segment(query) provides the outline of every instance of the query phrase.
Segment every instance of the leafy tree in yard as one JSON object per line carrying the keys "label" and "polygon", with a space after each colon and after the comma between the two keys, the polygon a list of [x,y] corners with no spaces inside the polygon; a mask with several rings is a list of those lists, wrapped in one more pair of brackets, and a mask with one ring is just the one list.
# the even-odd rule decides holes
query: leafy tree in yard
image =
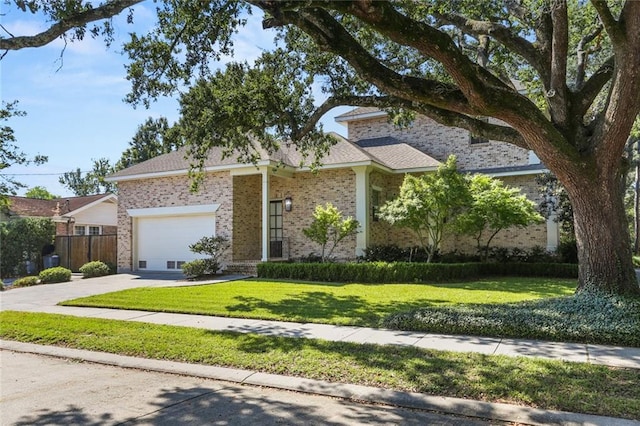
{"label": "leafy tree in yard", "polygon": [[[322,115],[337,105],[370,106],[386,109],[402,123],[412,116],[407,112],[424,114],[443,124],[466,129],[478,136],[533,150],[565,187],[573,206],[579,262],[579,290],[591,289],[614,293],[640,295],[640,290],[631,259],[631,247],[621,188],[625,165],[623,150],[640,107],[640,2],[635,0],[542,0],[486,1],[464,0],[400,1],[334,0],[318,1],[216,0],[198,2],[158,1],[158,25],[145,35],[134,34],[124,48],[130,59],[127,69],[132,89],[127,101],[144,104],[192,85],[199,88],[182,99],[183,124],[194,133],[185,135],[195,159],[202,159],[211,145],[250,150],[256,140],[273,149],[276,140],[286,140],[312,152],[322,151],[331,142],[316,124]],[[96,29],[86,25],[118,14],[143,0],[117,0],[98,2],[51,2],[34,0],[15,4],[25,12],[38,14],[51,21],[49,29],[31,36],[10,36],[0,39],[0,49],[8,51],[45,45],[58,37],[81,38],[87,33],[108,38],[114,33],[108,23]],[[279,46],[277,52],[265,52],[257,64],[231,64],[226,71],[216,72],[214,61],[232,54],[235,30],[246,23],[250,7],[263,12],[263,27],[277,34]],[[320,84],[326,99],[317,107],[309,82]],[[228,96],[213,99],[210,94],[224,91]],[[512,83],[515,79],[524,82],[525,90]]]}
{"label": "leafy tree in yard", "polygon": [[114,183],[108,182],[104,180],[106,176],[114,172],[114,168],[110,164],[108,159],[101,158],[97,160],[93,160],[93,167],[91,171],[84,173],[78,168],[74,171],[66,172],[59,178],[59,182],[64,185],[73,192],[75,196],[84,196],[107,193],[116,191],[116,187]]}
{"label": "leafy tree in yard", "polygon": [[225,251],[230,247],[228,239],[222,236],[206,236],[189,246],[190,250],[195,253],[208,255],[210,257],[203,259],[197,259],[193,261],[185,263],[182,268],[186,276],[195,277],[215,274],[221,268],[220,260]]}
{"label": "leafy tree in yard", "polygon": [[129,143],[129,148],[126,149],[114,167],[117,171],[160,155],[174,151],[184,144],[181,137],[177,126],[170,126],[167,119],[163,117],[156,119],[149,117],[143,124],[139,126],[136,133]]}
{"label": "leafy tree in yard", "polygon": [[450,227],[452,218],[471,200],[465,179],[457,170],[455,156],[450,156],[446,163],[440,166],[436,172],[424,174],[420,176],[406,175],[397,198],[386,203],[380,208],[379,217],[393,225],[409,228],[416,234],[427,255],[427,263],[432,260],[441,242],[446,229]]}
{"label": "leafy tree in yard", "polygon": [[494,237],[502,230],[512,227],[523,227],[543,221],[543,217],[537,212],[535,204],[522,194],[519,189],[505,186],[503,182],[486,175],[478,174],[469,177],[469,188],[472,199],[470,207],[456,218],[455,225],[458,232],[470,235],[476,240],[478,251],[486,262],[488,257],[490,244]]}
{"label": "leafy tree in yard", "polygon": [[305,236],[314,242],[320,244],[321,248],[321,258],[323,263],[330,258],[337,245],[347,237],[354,235],[358,232],[359,222],[350,216],[345,218],[337,208],[330,203],[326,203],[325,207],[317,205],[313,215],[314,219],[309,227],[302,230]]}
{"label": "leafy tree in yard", "polygon": [[[48,160],[46,156],[37,155],[33,158],[30,158],[18,148],[13,128],[7,125],[0,126],[0,172],[5,169],[13,165],[42,164]],[[0,207],[7,207],[7,200],[6,196],[10,194],[15,194],[17,189],[26,187],[26,186],[7,175],[0,173]],[[0,110],[0,121],[6,122],[12,117],[21,117],[26,115],[24,112],[17,109],[17,102],[12,102],[8,103],[3,101]]]}
{"label": "leafy tree in yard", "polygon": [[0,252],[0,274],[5,277],[10,276],[24,275],[26,271],[25,261],[30,261],[39,266],[41,259],[41,253],[44,246],[50,244],[54,241],[55,231],[55,225],[50,219],[34,218],[23,218],[0,223],[0,240],[2,243],[2,249]]}
{"label": "leafy tree in yard", "polygon": [[48,200],[55,199],[60,197],[51,193],[45,188],[41,186],[35,186],[26,191],[25,196],[26,198],[30,198]]}

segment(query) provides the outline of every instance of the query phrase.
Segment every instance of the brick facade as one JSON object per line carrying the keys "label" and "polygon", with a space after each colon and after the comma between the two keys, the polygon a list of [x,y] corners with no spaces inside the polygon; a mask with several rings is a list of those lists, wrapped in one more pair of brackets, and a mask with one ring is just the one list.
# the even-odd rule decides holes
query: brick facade
{"label": "brick facade", "polygon": [[392,136],[422,151],[441,162],[445,162],[449,155],[453,154],[457,156],[458,165],[461,170],[526,165],[529,161],[529,151],[506,143],[491,141],[487,143],[471,144],[469,132],[463,129],[443,126],[424,116],[417,116],[413,124],[409,128],[398,129],[384,117],[370,118],[365,120],[348,122],[348,138],[354,141],[373,138]]}
{"label": "brick facade", "polygon": [[[243,169],[243,172],[220,171],[207,174],[199,192],[189,192],[189,178],[185,175],[120,181],[118,201],[118,266],[120,270],[132,270],[134,257],[133,234],[134,219],[127,214],[128,209],[220,204],[216,216],[216,234],[229,238],[232,246],[223,262],[259,261],[263,256],[263,196],[262,191],[263,179],[268,178],[259,170]],[[304,236],[302,230],[311,224],[315,207],[331,202],[346,216],[357,217],[357,174],[350,166],[322,169],[316,173],[297,170],[287,175],[269,172],[268,201],[293,199],[292,211],[283,213],[284,257],[299,258],[313,253],[320,254],[320,247]],[[493,142],[470,145],[468,131],[444,127],[425,117],[418,117],[411,128],[400,130],[388,123],[385,116],[347,123],[351,141],[392,136],[420,150],[442,162],[451,154],[456,154],[461,170],[470,170],[482,168],[529,165],[529,151],[503,143]],[[369,230],[368,245],[396,244],[403,247],[419,246],[418,238],[409,230],[395,227],[374,218],[374,204],[381,205],[397,196],[404,177],[403,173],[394,173],[371,165],[367,189]],[[491,246],[529,248],[535,246],[546,246],[546,224],[502,231],[494,240]],[[440,249],[444,252],[456,250],[475,254],[476,244],[472,238],[447,235]],[[518,187],[532,200],[539,201],[533,175],[503,177],[508,185]],[[343,241],[332,255],[338,259],[355,259],[358,239],[354,236]]]}

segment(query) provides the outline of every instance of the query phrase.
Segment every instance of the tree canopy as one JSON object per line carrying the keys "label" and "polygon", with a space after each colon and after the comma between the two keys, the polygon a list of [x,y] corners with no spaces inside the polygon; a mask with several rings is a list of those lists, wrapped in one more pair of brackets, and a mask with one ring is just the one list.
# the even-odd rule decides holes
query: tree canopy
{"label": "tree canopy", "polygon": [[[579,289],[632,294],[640,294],[631,259],[629,237],[620,188],[626,162],[623,158],[625,144],[640,106],[640,2],[633,0],[486,0],[377,1],[349,0],[212,0],[208,1],[166,0],[157,2],[158,25],[147,34],[133,34],[124,48],[129,60],[126,72],[133,88],[126,100],[134,104],[147,104],[160,96],[181,94],[181,101],[186,141],[195,157],[202,159],[211,145],[220,145],[249,153],[256,140],[271,149],[278,143],[294,143],[314,154],[327,149],[331,141],[317,124],[322,115],[336,105],[371,106],[386,109],[397,124],[405,124],[418,112],[446,125],[462,127],[481,137],[533,150],[565,187],[573,207],[580,266]],[[109,42],[113,30],[107,21],[100,26],[86,26],[127,10],[140,1],[131,0],[50,2],[42,0],[13,1],[24,12],[44,14],[51,27],[37,35],[0,38],[0,49],[9,50],[40,46],[61,36],[78,40],[88,32]],[[276,37],[277,49],[265,52],[254,64],[234,63],[221,70],[214,61],[232,53],[235,30],[259,13],[263,27]],[[320,87],[322,98],[316,99],[312,86]]]}

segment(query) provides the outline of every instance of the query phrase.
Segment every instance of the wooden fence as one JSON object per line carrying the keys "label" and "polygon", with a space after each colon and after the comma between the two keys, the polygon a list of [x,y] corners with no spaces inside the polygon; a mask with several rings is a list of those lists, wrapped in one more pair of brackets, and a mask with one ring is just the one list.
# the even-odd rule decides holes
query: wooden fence
{"label": "wooden fence", "polygon": [[77,272],[81,266],[90,261],[101,261],[110,264],[117,265],[117,235],[89,235],[87,236],[57,236],[55,239],[55,252],[59,257],[59,265]]}

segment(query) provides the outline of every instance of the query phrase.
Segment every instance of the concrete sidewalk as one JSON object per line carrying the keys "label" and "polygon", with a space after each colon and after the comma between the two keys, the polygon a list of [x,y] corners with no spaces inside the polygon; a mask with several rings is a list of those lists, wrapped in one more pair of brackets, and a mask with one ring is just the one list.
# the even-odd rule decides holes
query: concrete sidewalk
{"label": "concrete sidewalk", "polygon": [[[56,306],[63,300],[137,287],[161,287],[208,284],[212,281],[197,283],[180,280],[180,276],[119,274],[114,276],[10,290],[0,293],[0,310],[10,310],[53,313],[78,316],[132,321],[258,334],[299,338],[310,338],[366,344],[415,346],[430,349],[514,356],[524,356],[640,369],[640,349],[597,345],[573,344],[516,339],[489,338],[408,332],[380,329],[311,324],[138,311]],[[345,384],[333,383],[233,369],[136,358],[95,352],[4,341],[0,341],[0,349],[5,350],[41,354],[117,366],[201,377],[253,385],[277,388],[423,410],[437,411],[461,415],[528,424],[553,424],[640,425],[635,421],[496,404],[451,398],[445,398]],[[223,277],[221,282],[242,277]]]}
{"label": "concrete sidewalk", "polygon": [[314,338],[333,341],[341,341],[365,344],[415,346],[420,348],[461,352],[471,352],[492,355],[521,356],[576,362],[584,362],[619,367],[640,369],[640,348],[515,339],[435,334],[359,327],[273,321],[140,311],[97,308],[85,308],[57,306],[59,302],[70,299],[138,287],[194,286],[244,278],[240,276],[225,276],[216,281],[195,282],[182,280],[182,274],[166,273],[140,275],[132,274],[122,274],[63,283],[16,289],[0,293],[0,310],[9,310],[52,313],[77,316],[192,327],[218,331],[227,331],[299,338]]}

